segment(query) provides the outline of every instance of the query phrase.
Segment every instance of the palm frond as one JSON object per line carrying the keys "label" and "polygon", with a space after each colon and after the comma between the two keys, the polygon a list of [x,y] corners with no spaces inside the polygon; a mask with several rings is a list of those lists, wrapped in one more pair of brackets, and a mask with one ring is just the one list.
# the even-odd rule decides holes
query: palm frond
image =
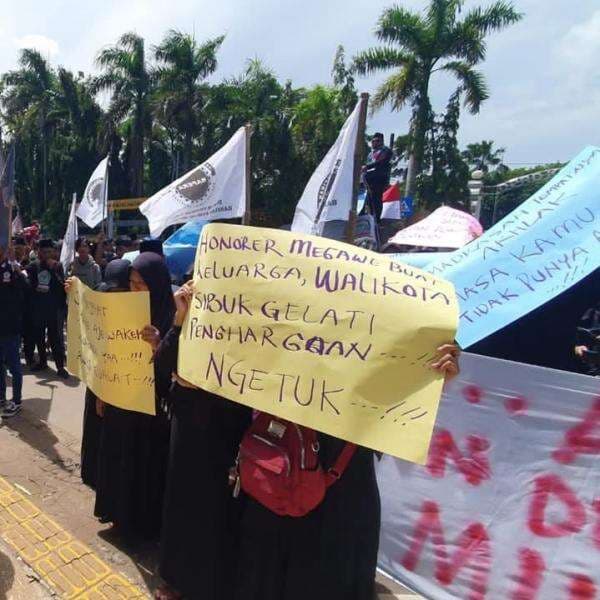
{"label": "palm frond", "polygon": [[462,22],[465,26],[473,28],[483,36],[493,31],[498,31],[512,24],[519,22],[524,17],[523,13],[516,11],[512,3],[504,0],[499,0],[492,5],[485,8],[480,7],[473,9],[467,14]]}
{"label": "palm frond", "polygon": [[353,58],[352,71],[362,75],[368,75],[378,71],[386,70],[405,66],[413,60],[413,55],[390,47],[374,47],[366,50],[358,54]]}
{"label": "palm frond", "polygon": [[472,114],[479,112],[481,104],[490,97],[485,79],[482,73],[474,69],[468,63],[459,61],[450,61],[444,65],[441,69],[451,73],[458,79],[460,84],[459,88],[464,96],[464,104]]}
{"label": "palm frond", "polygon": [[371,103],[371,113],[389,103],[393,111],[400,111],[407,103],[413,99],[417,91],[418,85],[418,74],[419,70],[415,61],[412,61],[398,72],[391,75],[379,86],[372,98]]}
{"label": "palm frond", "polygon": [[389,43],[394,43],[408,50],[417,51],[423,46],[426,36],[426,25],[419,14],[409,11],[396,5],[384,11],[379,20],[374,34],[382,41]]}

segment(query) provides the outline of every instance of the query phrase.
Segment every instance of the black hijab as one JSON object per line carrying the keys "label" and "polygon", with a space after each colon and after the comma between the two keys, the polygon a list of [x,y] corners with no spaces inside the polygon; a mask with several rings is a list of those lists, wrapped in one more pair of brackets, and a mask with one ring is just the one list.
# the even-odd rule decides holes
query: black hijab
{"label": "black hijab", "polygon": [[125,291],[129,291],[129,276],[131,265],[130,260],[116,259],[109,263],[106,267],[104,275],[104,280],[99,289],[101,291],[108,292]]}
{"label": "black hijab", "polygon": [[151,322],[160,332],[162,338],[171,327],[175,311],[175,305],[172,292],[169,271],[163,258],[157,254],[150,252],[141,253],[133,262],[132,268],[138,272],[148,287],[150,294]]}

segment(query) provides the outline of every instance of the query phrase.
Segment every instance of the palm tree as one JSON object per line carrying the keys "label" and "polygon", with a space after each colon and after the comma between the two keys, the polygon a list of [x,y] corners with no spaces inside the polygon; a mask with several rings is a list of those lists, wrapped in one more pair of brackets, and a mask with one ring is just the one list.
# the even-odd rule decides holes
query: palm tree
{"label": "palm tree", "polygon": [[152,85],[152,80],[146,63],[144,39],[132,31],[121,36],[115,45],[102,49],[96,59],[97,64],[103,72],[95,78],[93,86],[95,91],[111,91],[112,95],[108,111],[108,118],[116,124],[121,124],[128,140],[127,154],[130,192],[137,196],[143,196],[144,188],[144,155],[146,135],[151,126],[148,106]]}
{"label": "palm tree", "polygon": [[160,64],[157,70],[158,87],[156,100],[160,106],[161,114],[170,118],[183,137],[183,168],[186,172],[191,168],[192,158],[193,139],[198,130],[198,117],[204,103],[205,91],[202,86],[202,82],[217,69],[216,54],[224,40],[224,36],[217,37],[202,44],[198,44],[193,36],[174,30],[170,30],[159,46],[155,47],[155,58]]}
{"label": "palm tree", "polygon": [[502,164],[502,158],[505,152],[505,148],[500,148],[494,149],[494,142],[490,140],[484,140],[479,143],[468,144],[465,151],[462,152],[462,156],[467,162],[471,168],[479,169],[485,173],[489,173],[490,167],[494,169]]}
{"label": "palm tree", "polygon": [[[56,76],[48,63],[36,49],[22,49],[19,59],[20,69],[6,73],[2,79],[6,90],[3,98],[4,116],[14,134],[18,137],[25,134],[37,133],[41,147],[41,171],[43,206],[44,210],[48,205],[48,147],[51,136],[52,122],[52,113],[57,95],[57,83]],[[33,145],[33,155],[37,154]]]}
{"label": "palm tree", "polygon": [[374,35],[386,45],[366,50],[355,56],[353,65],[356,72],[363,75],[381,71],[396,70],[379,87],[372,100],[372,111],[389,102],[393,110],[400,110],[407,104],[412,105],[411,132],[411,149],[406,186],[406,195],[414,195],[416,174],[421,170],[427,124],[431,116],[431,107],[429,99],[429,88],[432,76],[435,72],[444,72],[457,78],[466,107],[473,113],[477,113],[481,105],[489,96],[484,76],[473,67],[485,59],[486,51],[486,36],[520,20],[523,16],[515,10],[510,2],[500,0],[485,8],[474,8],[458,19],[464,0],[431,0],[425,13],[415,13],[396,5],[384,11],[378,22]]}

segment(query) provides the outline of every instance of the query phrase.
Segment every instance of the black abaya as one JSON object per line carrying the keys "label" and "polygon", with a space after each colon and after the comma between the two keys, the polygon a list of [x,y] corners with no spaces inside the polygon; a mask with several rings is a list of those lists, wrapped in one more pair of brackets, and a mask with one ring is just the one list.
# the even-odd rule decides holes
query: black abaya
{"label": "black abaya", "polygon": [[[113,522],[119,531],[129,537],[138,537],[144,539],[156,539],[160,532],[169,441],[169,420],[166,412],[164,399],[168,392],[168,383],[158,357],[154,357],[154,367],[156,386],[156,416],[121,409],[107,404],[105,409],[99,453],[95,514],[100,519]],[[142,253],[131,266],[141,275],[149,289],[150,295],[151,322],[164,337],[174,316],[174,306],[168,270],[162,258],[152,253]]]}
{"label": "black abaya", "polygon": [[[81,452],[81,476],[83,483],[94,489],[96,488],[100,444],[103,419],[97,415],[96,408],[97,397],[90,389],[86,387]],[[100,291],[107,292],[129,291],[129,272],[131,264],[128,260],[115,260],[107,268],[105,274],[105,281],[101,284]]]}
{"label": "black abaya", "polygon": [[[242,521],[239,571],[235,600],[373,600],[380,526],[380,499],[375,476],[373,452],[359,447],[342,477],[328,491],[322,504],[306,516],[299,518],[278,516],[251,499],[247,500]],[[323,465],[330,465],[334,463],[345,442],[320,434],[321,458]]]}
{"label": "black abaya", "polygon": [[[189,599],[226,600],[232,597],[237,553],[241,502],[233,498],[228,483],[229,468],[234,464],[241,438],[251,419],[251,410],[202,390],[187,388],[175,383],[170,396],[170,402],[172,413],[170,451],[160,552],[160,574],[168,584]],[[157,354],[163,366],[168,365],[175,371],[180,328],[173,327],[162,343]]]}
{"label": "black abaya", "polygon": [[94,515],[105,521],[111,521],[124,537],[135,537],[146,540],[157,539],[160,534],[165,476],[169,438],[168,420],[164,414],[153,416],[125,410],[106,404],[101,438]]}
{"label": "black abaya", "polygon": [[81,476],[83,483],[95,490],[96,485],[100,438],[101,438],[102,418],[98,417],[96,411],[96,395],[88,388],[86,388],[83,421],[83,429],[81,449]]}

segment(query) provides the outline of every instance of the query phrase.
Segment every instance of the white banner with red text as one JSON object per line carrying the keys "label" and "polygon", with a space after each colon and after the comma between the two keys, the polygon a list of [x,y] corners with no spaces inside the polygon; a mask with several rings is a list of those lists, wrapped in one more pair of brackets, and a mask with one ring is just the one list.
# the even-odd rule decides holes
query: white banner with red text
{"label": "white banner with red text", "polygon": [[384,572],[430,599],[588,600],[600,598],[600,379],[464,353],[461,362],[461,378],[447,386],[441,403],[426,466],[420,466],[387,456],[378,464],[378,477],[382,500],[382,524],[379,565]]}

